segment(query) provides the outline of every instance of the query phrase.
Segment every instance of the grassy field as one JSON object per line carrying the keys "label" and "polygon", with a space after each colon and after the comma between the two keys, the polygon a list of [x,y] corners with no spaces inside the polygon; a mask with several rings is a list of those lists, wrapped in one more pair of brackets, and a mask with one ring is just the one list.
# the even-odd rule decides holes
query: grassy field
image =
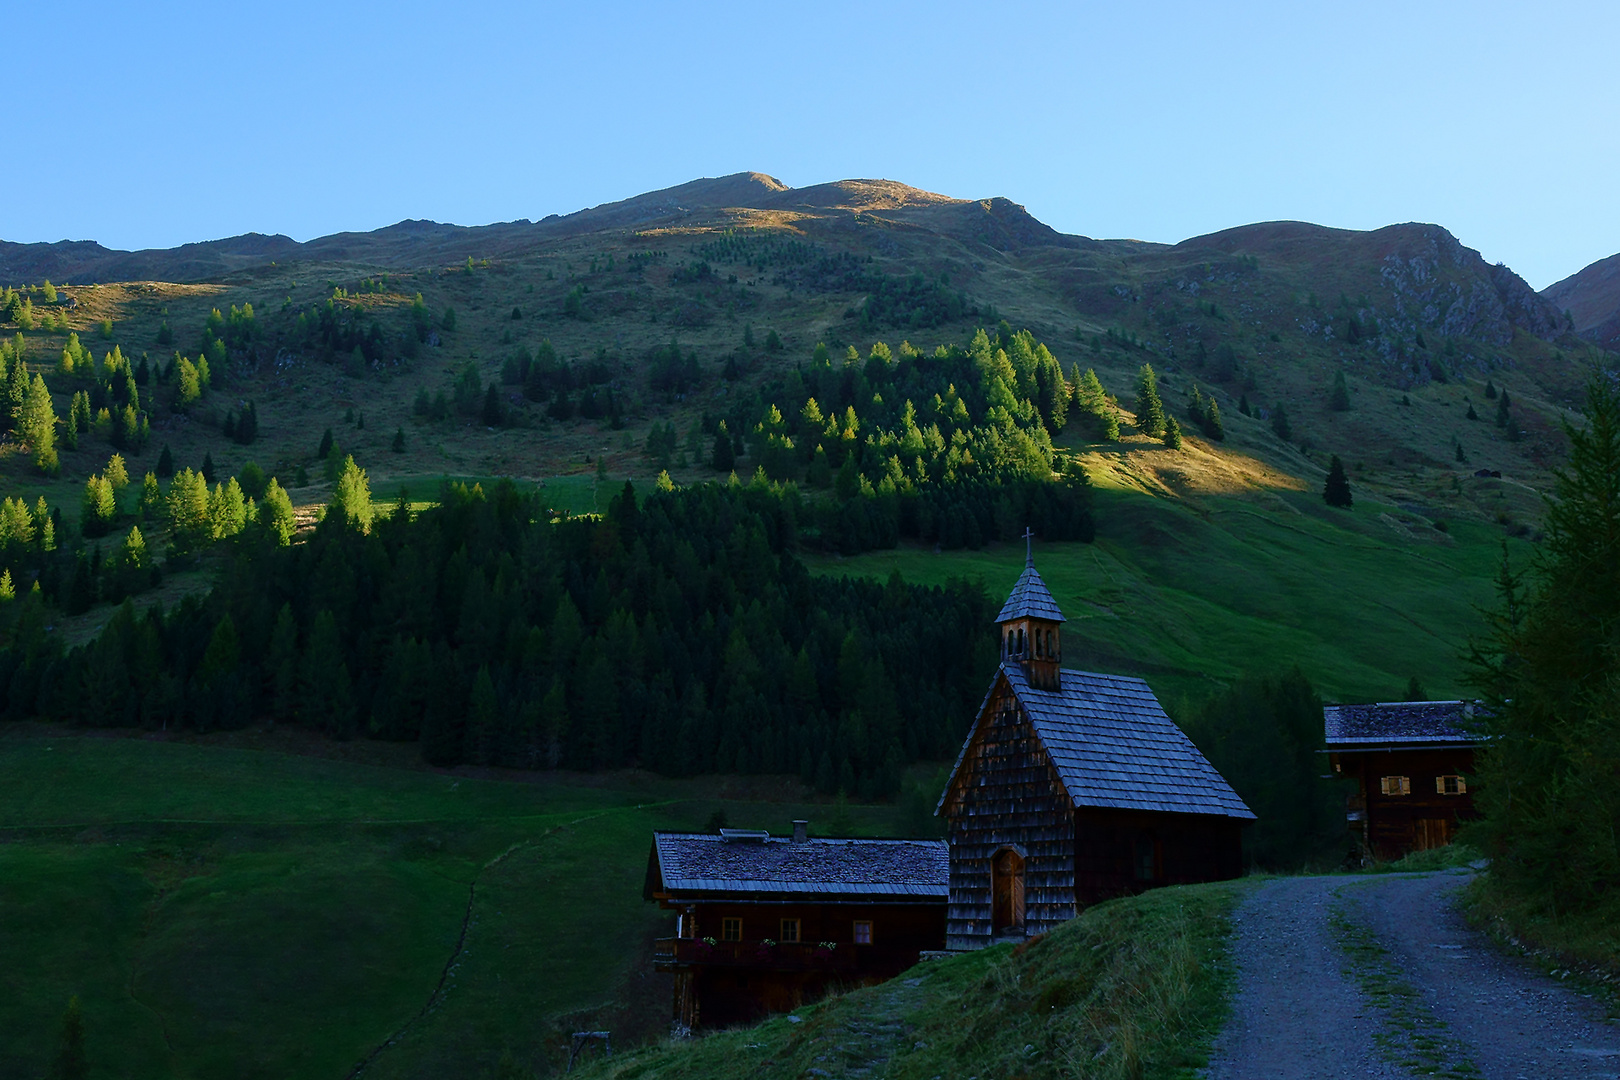
{"label": "grassy field", "polygon": [[838,997],[747,1029],[720,1033],[681,1044],[664,1044],[594,1064],[583,1076],[600,1080],[780,1080],[809,1076],[881,1076],[889,1080],[928,1080],[939,1077],[1075,1077],[1137,1080],[1196,1076],[1226,1015],[1226,921],[1242,887],[1222,884],[1162,889],[1090,908],[1075,920],[1017,949],[1007,945],[923,964],[898,980]]}
{"label": "grassy field", "polygon": [[[1328,509],[1314,492],[1279,489],[1257,495],[1202,494],[1195,499],[1152,497],[1114,485],[1097,490],[1097,542],[1037,544],[1036,565],[1069,620],[1063,631],[1066,666],[1142,675],[1171,706],[1183,695],[1197,697],[1247,671],[1283,670],[1296,663],[1328,700],[1399,700],[1414,675],[1432,698],[1466,694],[1462,653],[1469,636],[1481,627],[1479,609],[1494,604],[1492,580],[1500,562],[1504,530],[1466,518],[1449,524],[1443,535],[1393,506],[1361,500],[1351,512]],[[849,558],[819,557],[809,560],[816,573],[886,576],[897,569],[909,582],[938,583],[952,576],[981,579],[994,598],[1006,595],[1024,564],[1023,544],[1001,544],[976,552],[943,552],[911,546]],[[1526,540],[1508,540],[1514,560],[1521,567],[1528,557]]]}
{"label": "grassy field", "polygon": [[[827,823],[830,807],[805,804],[795,784],[671,782],[641,776],[484,778],[225,746],[72,735],[27,725],[0,735],[0,1077],[41,1075],[68,997],[82,997],[95,1077],[342,1077],[368,1057],[367,1077],[477,1076],[506,1053],[542,1073],[559,1059],[562,1029],[582,1023],[613,1027],[627,1043],[668,1023],[668,983],[650,974],[649,944],[669,920],[640,897],[647,846],[654,828],[700,828],[719,809],[735,824],[780,829],[794,816]],[[893,809],[852,807],[835,811],[857,833],[893,831]]]}

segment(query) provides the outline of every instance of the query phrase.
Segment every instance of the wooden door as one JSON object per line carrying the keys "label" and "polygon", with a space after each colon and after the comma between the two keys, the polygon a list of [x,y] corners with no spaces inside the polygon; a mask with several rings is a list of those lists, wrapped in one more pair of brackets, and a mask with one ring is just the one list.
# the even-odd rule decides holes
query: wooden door
{"label": "wooden door", "polygon": [[1415,828],[1415,842],[1416,850],[1425,850],[1446,846],[1450,840],[1450,822],[1446,819],[1418,819],[1414,822]]}
{"label": "wooden door", "polygon": [[995,856],[993,862],[993,930],[997,932],[1005,930],[1022,928],[1025,920],[1024,887],[1024,858],[1015,851],[1006,848]]}

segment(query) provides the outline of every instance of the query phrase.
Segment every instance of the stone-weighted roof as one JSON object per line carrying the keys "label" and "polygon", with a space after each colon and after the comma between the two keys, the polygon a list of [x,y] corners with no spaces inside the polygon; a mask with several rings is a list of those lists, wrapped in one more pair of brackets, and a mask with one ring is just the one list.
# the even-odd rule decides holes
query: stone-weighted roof
{"label": "stone-weighted roof", "polygon": [[1431,701],[1427,702],[1396,702],[1330,705],[1323,709],[1325,739],[1330,748],[1380,745],[1449,744],[1467,744],[1479,741],[1472,733],[1477,706],[1473,702],[1455,701]]}
{"label": "stone-weighted roof", "polygon": [[811,838],[798,842],[786,837],[655,832],[648,874],[648,892],[723,894],[727,893],[885,896],[944,900],[948,893],[948,853],[944,840],[880,840]]}
{"label": "stone-weighted roof", "polygon": [[[1075,806],[1212,815],[1252,821],[1255,815],[1166,713],[1142,679],[1063,669],[1058,691],[1032,688],[1020,664],[1012,661],[1002,663],[1001,674],[1025,712]],[[951,776],[953,784],[975,735],[970,734]]]}
{"label": "stone-weighted roof", "polygon": [[1017,580],[1008,598],[995,621],[999,624],[1014,619],[1030,617],[1060,622],[1067,621],[1031,561]]}

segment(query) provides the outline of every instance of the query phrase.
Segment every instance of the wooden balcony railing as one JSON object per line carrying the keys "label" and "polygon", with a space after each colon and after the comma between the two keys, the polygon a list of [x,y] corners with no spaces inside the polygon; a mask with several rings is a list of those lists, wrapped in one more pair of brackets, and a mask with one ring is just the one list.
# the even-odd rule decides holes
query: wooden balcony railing
{"label": "wooden balcony railing", "polygon": [[851,944],[781,943],[770,944],[760,941],[717,941],[712,944],[702,939],[665,938],[655,941],[654,961],[660,969],[693,966],[736,967],[784,971],[854,972],[876,961],[892,959],[887,955],[879,956],[868,946],[857,947]]}

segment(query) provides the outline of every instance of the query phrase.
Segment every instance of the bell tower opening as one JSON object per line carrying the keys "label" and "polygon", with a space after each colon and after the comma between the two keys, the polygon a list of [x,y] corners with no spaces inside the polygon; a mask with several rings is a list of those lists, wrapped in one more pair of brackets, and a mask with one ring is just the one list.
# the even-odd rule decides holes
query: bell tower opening
{"label": "bell tower opening", "polygon": [[1060,690],[1061,668],[1061,625],[1066,619],[1034,567],[1032,551],[1033,532],[1026,527],[1026,565],[996,620],[1000,629],[1003,663],[1020,667],[1032,688],[1047,690]]}

